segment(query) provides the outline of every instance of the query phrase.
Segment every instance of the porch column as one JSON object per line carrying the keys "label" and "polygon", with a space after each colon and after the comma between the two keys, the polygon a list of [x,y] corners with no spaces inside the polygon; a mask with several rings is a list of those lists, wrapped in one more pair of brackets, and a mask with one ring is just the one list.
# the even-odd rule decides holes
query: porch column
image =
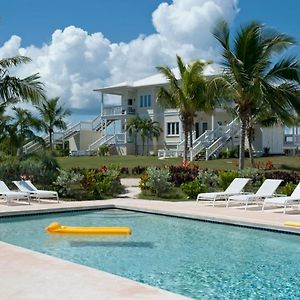
{"label": "porch column", "polygon": [[104,114],[103,110],[104,108],[104,95],[102,91],[101,94],[101,103],[100,107],[101,111],[101,116],[105,115]]}
{"label": "porch column", "polygon": [[215,118],[214,113],[212,113],[211,118],[211,129],[212,131],[215,130]]}

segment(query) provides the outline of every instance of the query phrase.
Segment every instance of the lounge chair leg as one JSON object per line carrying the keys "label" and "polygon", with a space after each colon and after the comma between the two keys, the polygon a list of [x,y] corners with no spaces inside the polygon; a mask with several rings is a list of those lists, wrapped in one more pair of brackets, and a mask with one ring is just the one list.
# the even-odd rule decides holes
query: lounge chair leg
{"label": "lounge chair leg", "polygon": [[247,210],[248,202],[249,201],[246,202],[245,211]]}
{"label": "lounge chair leg", "polygon": [[284,214],[286,214],[286,205],[285,203],[284,210]]}
{"label": "lounge chair leg", "polygon": [[228,199],[226,204],[226,208],[230,207],[229,206],[229,199]]}
{"label": "lounge chair leg", "polygon": [[264,211],[265,203],[263,203],[262,207],[262,211]]}

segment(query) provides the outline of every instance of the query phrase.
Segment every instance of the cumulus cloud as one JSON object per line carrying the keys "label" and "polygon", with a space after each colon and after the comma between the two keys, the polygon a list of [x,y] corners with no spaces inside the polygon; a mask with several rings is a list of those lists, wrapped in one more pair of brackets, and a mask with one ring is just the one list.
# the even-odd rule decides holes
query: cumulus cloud
{"label": "cumulus cloud", "polygon": [[71,109],[76,114],[94,114],[99,111],[99,96],[93,89],[125,81],[139,79],[154,73],[157,65],[166,64],[173,66],[175,62],[175,55],[179,54],[187,61],[197,58],[206,59],[213,59],[216,55],[216,44],[210,33],[217,19],[222,18],[231,22],[237,12],[237,0],[174,0],[171,4],[163,3],[153,12],[152,19],[156,33],[148,36],[140,36],[128,43],[112,43],[99,32],[90,34],[80,28],[70,26],[62,30],[56,30],[53,34],[50,42],[39,47],[33,45],[25,48],[21,48],[21,38],[13,35],[0,49],[0,57],[7,57],[19,54],[28,56],[32,58],[32,62],[16,70],[18,76],[26,76],[33,73],[39,72],[46,85],[47,92],[49,97],[59,96],[66,107]]}

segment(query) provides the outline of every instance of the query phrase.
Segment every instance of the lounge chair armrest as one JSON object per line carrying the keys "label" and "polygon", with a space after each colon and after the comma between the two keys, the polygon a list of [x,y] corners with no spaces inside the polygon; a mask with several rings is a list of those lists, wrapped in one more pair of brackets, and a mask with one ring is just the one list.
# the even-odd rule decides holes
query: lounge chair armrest
{"label": "lounge chair armrest", "polygon": [[272,195],[275,197],[287,197],[287,195],[285,194],[278,194],[276,193]]}

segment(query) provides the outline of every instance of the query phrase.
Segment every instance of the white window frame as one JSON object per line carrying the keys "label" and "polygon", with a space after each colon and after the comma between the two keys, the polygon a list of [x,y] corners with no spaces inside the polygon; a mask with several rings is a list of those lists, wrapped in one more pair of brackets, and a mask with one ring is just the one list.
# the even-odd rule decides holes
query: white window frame
{"label": "white window frame", "polygon": [[166,136],[179,136],[179,131],[180,133],[179,126],[179,122],[175,122],[177,121],[173,122],[167,122],[166,125]]}

